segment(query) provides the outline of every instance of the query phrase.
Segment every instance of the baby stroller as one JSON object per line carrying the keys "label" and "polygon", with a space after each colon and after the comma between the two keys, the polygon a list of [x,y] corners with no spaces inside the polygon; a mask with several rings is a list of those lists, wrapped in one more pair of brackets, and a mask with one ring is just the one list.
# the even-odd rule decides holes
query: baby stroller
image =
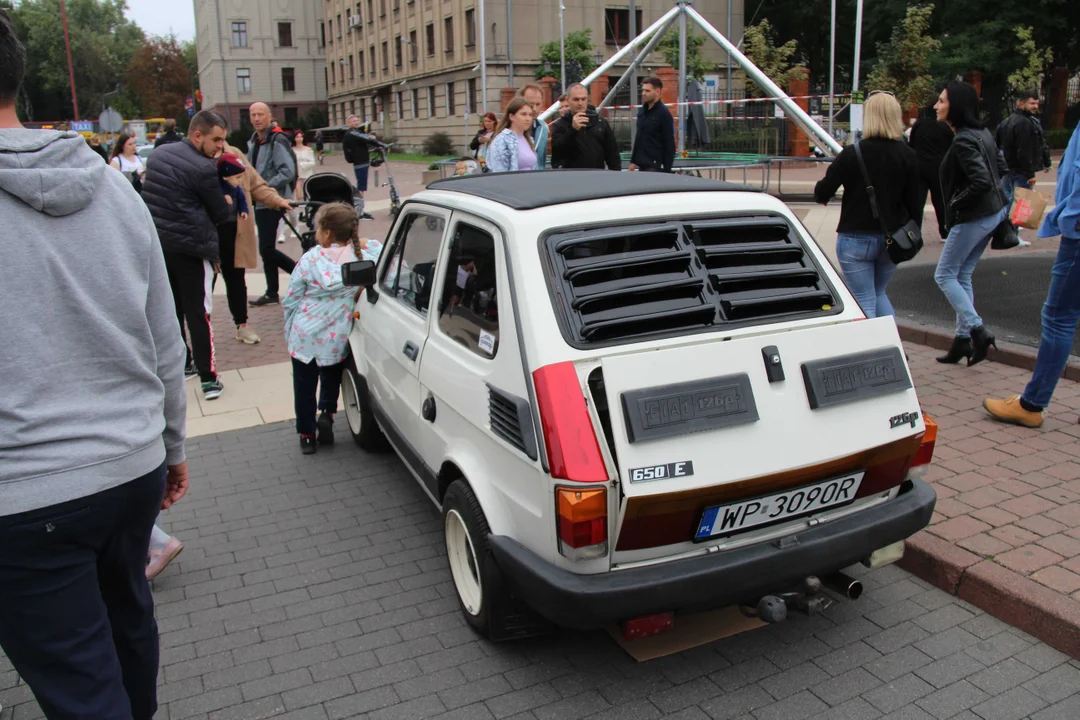
{"label": "baby stroller", "polygon": [[327,172],[314,174],[307,179],[303,189],[304,200],[294,204],[300,209],[299,220],[308,226],[308,230],[302,234],[290,222],[287,213],[284,219],[296,237],[300,238],[302,248],[304,252],[315,246],[314,216],[319,207],[325,204],[339,202],[353,205],[353,188],[345,177],[339,174]]}

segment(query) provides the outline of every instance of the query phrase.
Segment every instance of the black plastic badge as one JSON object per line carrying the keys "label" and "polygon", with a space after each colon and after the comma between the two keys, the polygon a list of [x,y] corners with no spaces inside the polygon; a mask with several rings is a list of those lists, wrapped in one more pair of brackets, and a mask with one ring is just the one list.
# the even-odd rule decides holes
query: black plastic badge
{"label": "black plastic badge", "polygon": [[861,400],[910,389],[912,385],[900,349],[894,346],[870,351],[808,362],[801,365],[810,407],[816,409]]}
{"label": "black plastic badge", "polygon": [[756,422],[759,418],[748,375],[744,374],[735,375],[626,392],[621,394],[629,441],[635,442],[733,426]]}
{"label": "black plastic badge", "polygon": [[778,348],[775,346],[768,346],[762,349],[763,360],[767,376],[770,383],[781,382],[785,380],[785,374]]}

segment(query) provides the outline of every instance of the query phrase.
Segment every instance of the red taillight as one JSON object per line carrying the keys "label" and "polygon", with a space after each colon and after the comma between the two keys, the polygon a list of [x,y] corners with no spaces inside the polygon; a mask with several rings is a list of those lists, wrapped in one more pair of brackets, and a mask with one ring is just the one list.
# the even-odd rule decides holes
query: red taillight
{"label": "red taillight", "polygon": [[931,463],[938,433],[938,424],[929,416],[924,414],[924,421],[926,429],[922,439],[920,447],[912,463],[912,468],[928,466]]}
{"label": "red taillight", "polygon": [[609,477],[573,363],[563,362],[540,368],[533,373],[534,384],[551,476],[556,478],[579,482],[606,482]]}
{"label": "red taillight", "polygon": [[674,612],[664,612],[625,621],[621,625],[621,633],[625,640],[633,640],[652,636],[672,630],[674,625]]}

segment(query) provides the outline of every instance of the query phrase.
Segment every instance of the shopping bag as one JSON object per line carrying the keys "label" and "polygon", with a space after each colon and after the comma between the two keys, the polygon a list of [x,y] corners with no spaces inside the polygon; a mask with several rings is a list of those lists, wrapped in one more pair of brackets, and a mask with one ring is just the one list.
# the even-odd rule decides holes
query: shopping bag
{"label": "shopping bag", "polygon": [[1010,211],[1009,219],[1013,225],[1030,229],[1039,229],[1049,201],[1046,196],[1036,191],[1024,188],[1015,188],[1014,199]]}

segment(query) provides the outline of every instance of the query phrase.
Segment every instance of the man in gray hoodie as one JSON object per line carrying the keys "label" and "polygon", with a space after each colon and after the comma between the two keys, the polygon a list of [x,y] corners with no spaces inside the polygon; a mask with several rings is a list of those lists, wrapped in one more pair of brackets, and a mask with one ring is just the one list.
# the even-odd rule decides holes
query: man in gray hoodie
{"label": "man in gray hoodie", "polygon": [[185,354],[161,249],[150,215],[126,178],[104,164],[77,133],[22,129],[14,110],[26,56],[6,15],[0,10],[0,259],[5,310],[0,319],[0,646],[49,719],[151,720],[157,708],[158,637],[150,589],[144,574],[151,528],[159,511],[184,496],[188,483],[184,451],[186,406],[184,380]]}

